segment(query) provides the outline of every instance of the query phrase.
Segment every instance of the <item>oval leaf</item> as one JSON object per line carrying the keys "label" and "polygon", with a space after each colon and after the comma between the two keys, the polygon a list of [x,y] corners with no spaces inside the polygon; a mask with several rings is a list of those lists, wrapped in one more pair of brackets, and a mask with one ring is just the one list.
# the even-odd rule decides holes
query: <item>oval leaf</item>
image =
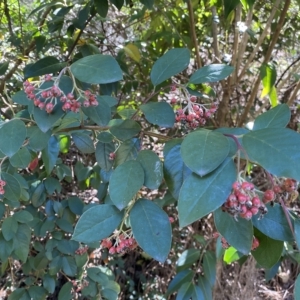
{"label": "oval leaf", "polygon": [[28,165],[31,161],[31,155],[29,151],[25,146],[24,148],[22,148],[10,158],[10,162],[13,167],[24,169],[27,168]]}
{"label": "oval leaf", "polygon": [[230,149],[230,145],[228,140],[225,136],[218,132],[215,132],[204,129],[190,133],[186,136],[181,145],[181,152],[182,158],[184,162],[192,171],[201,176],[203,176],[214,170],[224,161],[228,154]]}
{"label": "oval leaf", "polygon": [[10,157],[16,153],[19,150],[23,143],[25,139],[27,134],[25,124],[20,120],[15,119],[8,122],[1,124],[0,131],[0,151],[4,153],[5,155]]}
{"label": "oval leaf", "polygon": [[190,270],[185,270],[176,274],[176,275],[169,284],[166,296],[168,296],[175,292],[179,290],[179,289],[182,285],[183,284],[192,280],[194,276],[194,272]]}
{"label": "oval leaf", "polygon": [[124,214],[111,205],[104,204],[91,207],[83,213],[76,225],[72,239],[78,241],[82,243],[88,243],[97,242],[109,236],[120,224]]}
{"label": "oval leaf", "polygon": [[201,218],[220,207],[224,203],[231,191],[232,184],[236,179],[236,168],[234,162],[228,158],[219,168],[212,173],[202,178],[195,174],[190,175],[184,182],[179,195],[178,206],[180,227],[184,227]]}
{"label": "oval leaf", "polygon": [[110,128],[110,132],[116,137],[121,140],[127,140],[133,137],[138,134],[141,130],[141,128],[139,124],[133,120],[128,119],[123,121],[120,124],[113,126]]}
{"label": "oval leaf", "polygon": [[270,173],[279,177],[290,177],[300,181],[300,135],[294,131],[284,128],[268,128],[251,132],[243,136],[243,146],[247,153],[250,160],[260,165]]}
{"label": "oval leaf", "polygon": [[230,75],[233,71],[235,69],[231,66],[226,65],[222,64],[213,64],[203,67],[195,72],[191,77],[189,81],[190,83],[194,84],[207,83],[216,82],[224,79]]}
{"label": "oval leaf", "polygon": [[101,168],[107,171],[111,170],[114,161],[109,157],[110,153],[114,153],[115,149],[115,146],[113,142],[109,143],[106,143],[98,142],[96,146],[96,149],[95,154],[97,162]]}
{"label": "oval leaf", "polygon": [[142,186],[144,182],[144,172],[142,167],[140,163],[136,161],[128,161],[118,166],[114,171],[111,176],[109,186],[109,191],[112,202],[116,205],[118,209],[122,210],[132,199]]}
{"label": "oval leaf", "polygon": [[170,50],[167,52],[155,62],[152,68],[150,76],[152,84],[156,86],[166,80],[186,69],[190,61],[190,51],[186,48],[176,48]]}
{"label": "oval leaf", "polygon": [[253,130],[257,130],[267,128],[279,128],[286,127],[291,117],[291,112],[287,104],[280,104],[282,105],[277,105],[277,106],[262,114],[256,118],[254,123]]}
{"label": "oval leaf", "polygon": [[159,158],[153,151],[149,150],[141,150],[138,155],[137,160],[141,165],[144,171],[145,178],[144,183],[145,186],[151,189],[158,189],[161,183],[163,176],[162,164]]}
{"label": "oval leaf", "polygon": [[220,234],[225,238],[227,242],[237,250],[247,256],[251,250],[253,238],[253,227],[252,222],[246,220],[242,218],[235,220],[233,216],[229,215],[227,212],[223,212],[222,209],[219,209],[214,212],[214,221],[217,229]]}
{"label": "oval leaf", "polygon": [[91,153],[95,152],[94,144],[91,138],[88,134],[76,132],[72,134],[72,138],[77,148],[83,153]]}
{"label": "oval leaf", "polygon": [[151,102],[153,103],[148,103],[140,106],[140,108],[144,114],[147,121],[155,125],[157,125],[161,127],[172,128],[174,125],[175,120],[175,116],[174,112],[172,108],[168,103],[164,102],[155,102],[157,103]]}
{"label": "oval leaf", "polygon": [[155,259],[163,263],[166,259],[170,250],[171,246],[172,235],[170,222],[167,214],[156,204],[149,200],[143,199],[139,199],[134,205],[129,215],[130,219],[130,223],[132,227],[132,231],[135,238],[140,247],[148,254]]}
{"label": "oval leaf", "polygon": [[6,183],[6,185],[4,187],[4,192],[5,190],[4,197],[5,198],[12,201],[19,201],[21,196],[21,187],[19,181],[13,176],[7,173],[3,172],[1,174],[1,179],[3,179]]}
{"label": "oval leaf", "polygon": [[97,54],[95,55],[91,55],[78,60],[70,66],[71,71],[76,78],[81,81],[86,83],[95,84],[104,84],[119,81],[123,79],[122,71],[118,63],[113,57],[108,55]]}

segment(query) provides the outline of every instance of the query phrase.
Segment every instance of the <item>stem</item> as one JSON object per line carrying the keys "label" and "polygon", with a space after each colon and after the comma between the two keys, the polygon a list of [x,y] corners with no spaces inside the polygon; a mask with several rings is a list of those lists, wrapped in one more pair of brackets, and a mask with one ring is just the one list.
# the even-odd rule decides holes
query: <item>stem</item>
{"label": "stem", "polygon": [[195,29],[196,25],[195,27],[194,13],[191,0],[187,0],[188,9],[190,22],[190,27],[192,39],[195,50],[197,66],[198,69],[201,68],[202,64],[201,65],[201,60],[199,52],[199,48],[198,44],[197,37]]}
{"label": "stem", "polygon": [[214,53],[216,58],[220,61],[220,56],[218,40],[218,34],[217,23],[213,20],[217,18],[216,6],[212,6],[211,10],[212,12],[213,21],[212,26],[213,44]]}
{"label": "stem", "polygon": [[300,80],[299,80],[292,94],[288,100],[287,103],[288,106],[291,106],[296,98],[298,92],[300,88]]}

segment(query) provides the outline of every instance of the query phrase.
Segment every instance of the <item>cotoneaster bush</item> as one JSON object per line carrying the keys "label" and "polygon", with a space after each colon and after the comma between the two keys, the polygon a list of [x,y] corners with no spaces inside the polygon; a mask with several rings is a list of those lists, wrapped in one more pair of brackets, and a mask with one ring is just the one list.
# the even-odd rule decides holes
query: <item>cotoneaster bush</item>
{"label": "cotoneaster bush", "polygon": [[[292,208],[292,203],[297,200],[300,177],[300,134],[286,127],[291,119],[290,106],[278,103],[275,85],[276,73],[270,64],[263,62],[258,83],[263,82],[263,94],[268,95],[272,108],[256,117],[252,129],[243,127],[243,118],[234,122],[241,127],[221,127],[227,114],[223,114],[225,99],[217,98],[216,84],[228,93],[236,77],[237,67],[226,63],[211,63],[191,71],[191,50],[179,45],[161,53],[153,64],[150,59],[141,64],[141,52],[135,44],[127,44],[123,49],[141,69],[144,76],[142,88],[134,80],[135,66],[125,67],[120,57],[101,53],[94,44],[83,43],[75,55],[71,55],[80,40],[75,34],[78,27],[81,35],[85,27],[96,14],[106,18],[108,1],[90,1],[80,7],[77,17],[68,23],[67,31],[75,39],[64,62],[61,58],[48,55],[27,64],[23,71],[23,88],[11,96],[11,117],[2,117],[0,124],[0,211],[1,223],[0,244],[1,276],[6,275],[8,268],[13,275],[4,283],[9,299],[45,299],[52,296],[61,299],[117,299],[121,291],[118,281],[127,254],[135,252],[161,263],[175,264],[176,273],[170,282],[167,290],[159,296],[167,298],[176,293],[176,299],[212,299],[212,291],[216,278],[216,261],[223,258],[226,263],[246,260],[250,255],[254,257],[258,265],[268,270],[275,267],[289,250],[297,258],[299,243],[299,216]],[[186,250],[173,240],[174,232],[184,238],[185,228],[211,215],[211,225],[216,231],[212,234],[195,235]],[[52,20],[47,23],[49,33],[63,30],[65,16],[72,7],[55,7],[54,11],[49,5]],[[97,189],[97,201],[84,201],[78,191]],[[254,168],[259,168],[264,175],[264,183],[259,186],[255,184]],[[226,19],[235,10],[241,10],[241,6],[224,4]],[[98,251],[102,258],[99,266],[89,264]],[[134,100],[120,101],[119,94],[127,91]],[[43,37],[36,35],[36,45],[43,49]],[[248,9],[253,5],[252,1],[240,1]],[[110,1],[120,9],[123,4],[116,1]],[[149,10],[153,4],[141,0]],[[251,108],[246,104],[244,115]],[[70,186],[77,187],[70,194]]]}

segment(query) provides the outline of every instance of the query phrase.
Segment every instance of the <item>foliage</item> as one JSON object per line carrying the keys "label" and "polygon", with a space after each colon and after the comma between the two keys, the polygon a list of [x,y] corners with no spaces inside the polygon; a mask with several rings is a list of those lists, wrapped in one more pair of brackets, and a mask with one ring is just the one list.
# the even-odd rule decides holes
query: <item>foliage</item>
{"label": "foliage", "polygon": [[[0,8],[3,12],[0,35],[13,54],[3,50],[0,67],[2,103],[0,125],[0,211],[1,223],[0,244],[1,276],[16,267],[23,275],[21,286],[12,276],[5,284],[6,290],[11,290],[8,299],[44,299],[51,295],[60,299],[74,299],[76,294],[83,299],[117,299],[120,294],[125,297],[142,295],[144,289],[121,292],[119,278],[127,256],[140,251],[143,260],[150,259],[174,266],[173,278],[160,296],[165,298],[177,292],[177,299],[212,299],[212,291],[216,278],[216,263],[220,256],[214,246],[215,238],[226,250],[221,250],[224,262],[241,261],[252,255],[261,267],[270,269],[285,257],[285,247],[299,246],[299,216],[291,209],[298,197],[300,135],[289,123],[292,117],[291,112],[300,84],[295,73],[293,79],[285,77],[291,68],[300,64],[297,58],[282,71],[271,58],[273,50],[279,52],[280,46],[292,53],[291,38],[279,35],[294,25],[297,18],[292,16],[296,3],[289,1],[275,1],[274,7],[260,1],[212,1],[188,2],[134,1],[126,5],[121,1],[94,0],[75,3],[35,2],[28,12],[24,6],[20,15],[15,13],[14,4],[4,1]],[[184,238],[184,227],[204,220],[213,215],[213,225],[218,232],[203,232],[192,237],[193,242],[185,248],[174,238],[181,234]],[[119,49],[110,43],[113,27],[110,18],[117,18],[131,30],[117,29]],[[97,201],[89,201],[83,197],[82,191],[97,190]],[[256,168],[265,175],[263,185],[254,186]],[[97,267],[88,265],[98,250],[101,254],[101,264]],[[295,83],[290,94],[282,94],[281,88],[294,79]],[[101,23],[104,31],[97,35],[93,30]],[[261,16],[262,8],[268,15],[268,19]],[[254,120],[252,128],[246,126],[249,120]],[[297,279],[295,293],[300,293]],[[160,294],[155,290],[149,297]],[[198,43],[204,44],[199,52]],[[293,250],[296,258],[299,250]],[[12,266],[17,260],[19,267]],[[275,11],[281,5],[282,11]]]}

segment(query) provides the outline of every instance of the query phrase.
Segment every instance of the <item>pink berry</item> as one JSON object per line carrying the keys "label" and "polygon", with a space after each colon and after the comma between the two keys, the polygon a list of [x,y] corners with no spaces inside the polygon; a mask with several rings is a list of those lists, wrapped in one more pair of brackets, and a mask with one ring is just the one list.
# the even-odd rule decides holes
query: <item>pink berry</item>
{"label": "pink berry", "polygon": [[243,182],[241,186],[242,189],[245,190],[253,190],[254,189],[254,185],[252,183],[248,182]]}
{"label": "pink berry", "polygon": [[251,211],[253,215],[255,215],[259,212],[259,208],[257,207],[253,207],[249,210]]}
{"label": "pink berry", "polygon": [[245,212],[244,217],[246,220],[250,220],[251,219],[253,215],[251,211],[249,210]]}
{"label": "pink berry", "polygon": [[266,190],[264,193],[263,199],[264,203],[266,203],[274,200],[275,198],[275,194],[273,190]]}
{"label": "pink berry", "polygon": [[51,113],[53,111],[54,105],[51,103],[47,103],[45,109],[47,113]]}
{"label": "pink berry", "polygon": [[236,181],[236,183],[235,181],[232,185],[233,190],[237,191],[241,189],[241,184],[240,183]]}
{"label": "pink berry", "polygon": [[252,205],[255,207],[259,207],[261,204],[260,198],[258,197],[253,197],[252,200]]}

